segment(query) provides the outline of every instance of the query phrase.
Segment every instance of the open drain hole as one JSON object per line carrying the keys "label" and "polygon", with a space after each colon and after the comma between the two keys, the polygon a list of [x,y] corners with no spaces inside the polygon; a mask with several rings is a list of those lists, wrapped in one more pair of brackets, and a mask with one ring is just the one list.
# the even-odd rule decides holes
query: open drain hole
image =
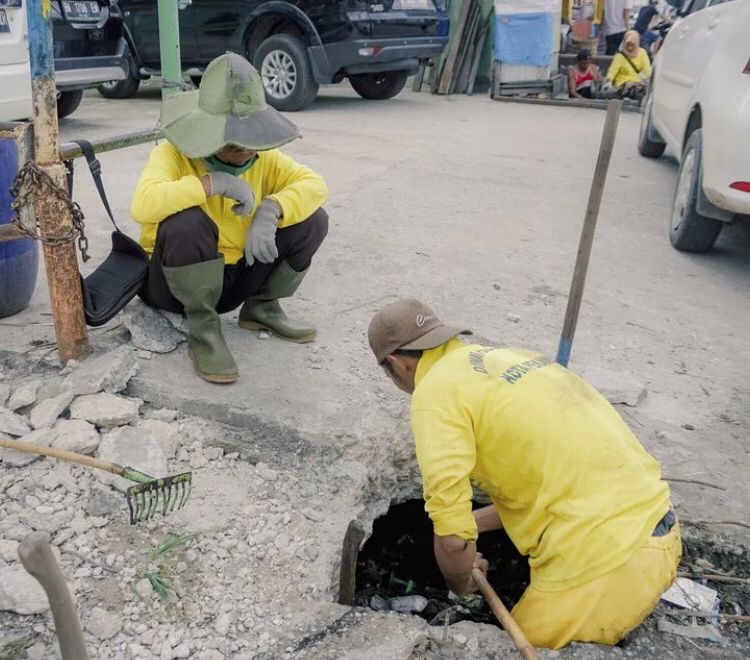
{"label": "open drain hole", "polygon": [[[451,599],[433,555],[433,530],[431,521],[425,512],[423,499],[415,499],[391,506],[386,514],[374,521],[372,534],[359,553],[356,568],[355,599],[357,605],[379,610],[392,610],[415,613],[436,625],[467,619],[478,622],[498,624],[489,607],[479,597],[467,604]],[[503,530],[482,534],[478,542],[478,549],[490,563],[488,580],[509,609],[518,601],[529,582],[529,568],[527,559],[518,552]]]}

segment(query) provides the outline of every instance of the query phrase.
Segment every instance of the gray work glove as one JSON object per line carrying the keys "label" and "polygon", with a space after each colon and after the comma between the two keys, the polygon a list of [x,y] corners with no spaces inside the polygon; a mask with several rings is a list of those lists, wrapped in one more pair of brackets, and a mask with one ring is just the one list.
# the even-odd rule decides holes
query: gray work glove
{"label": "gray work glove", "polygon": [[254,207],[254,195],[248,184],[244,180],[230,174],[222,172],[210,172],[208,175],[210,179],[210,195],[218,195],[230,198],[239,202],[232,207],[232,211],[238,216],[249,215]]}
{"label": "gray work glove", "polygon": [[248,232],[245,248],[245,256],[248,266],[252,265],[256,259],[262,263],[271,263],[279,256],[275,241],[275,236],[278,222],[281,211],[279,206],[273,199],[266,199],[259,206]]}

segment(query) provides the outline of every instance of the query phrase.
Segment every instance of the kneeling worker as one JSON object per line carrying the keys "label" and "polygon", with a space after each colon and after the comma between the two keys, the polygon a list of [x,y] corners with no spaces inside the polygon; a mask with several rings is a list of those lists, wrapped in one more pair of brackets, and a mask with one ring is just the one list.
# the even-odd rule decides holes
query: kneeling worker
{"label": "kneeling worker", "polygon": [[[475,552],[478,533],[503,528],[519,551],[530,558],[531,582],[512,614],[533,645],[557,649],[573,641],[615,644],[645,619],[674,580],[681,552],[679,526],[671,509],[668,485],[660,479],[660,468],[602,395],[572,372],[531,350],[468,345],[456,337],[466,331],[445,326],[427,306],[415,300],[404,300],[382,307],[369,324],[369,342],[377,360],[400,389],[411,394],[411,422],[427,508],[434,527],[436,560],[451,591],[462,596],[477,589],[471,577],[472,566],[485,570],[488,563]],[[493,505],[472,512],[472,482],[489,495]]]}
{"label": "kneeling worker", "polygon": [[151,255],[149,277],[142,296],[149,305],[186,315],[189,331],[189,352],[198,376],[210,382],[235,382],[239,371],[222,335],[219,315],[241,306],[238,324],[247,329],[267,329],[282,338],[297,342],[311,341],[317,332],[312,325],[286,317],[277,299],[291,296],[299,286],[327,232],[328,218],[322,207],[328,193],[324,179],[275,149],[300,136],[296,126],[266,103],[260,74],[241,56],[228,52],[209,63],[198,90],[174,94],[163,100],[160,121],[168,140],[154,148],[139,180],[131,207],[132,217],[142,225],[140,242]]}

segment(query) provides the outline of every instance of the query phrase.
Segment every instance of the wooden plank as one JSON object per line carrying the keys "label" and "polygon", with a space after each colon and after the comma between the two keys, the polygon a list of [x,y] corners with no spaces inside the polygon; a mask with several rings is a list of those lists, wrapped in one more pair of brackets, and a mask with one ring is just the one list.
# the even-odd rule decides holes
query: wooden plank
{"label": "wooden plank", "polygon": [[421,92],[428,61],[427,59],[421,59],[418,69],[415,75],[412,87],[412,91],[417,92]]}
{"label": "wooden plank", "polygon": [[577,323],[592,246],[611,155],[613,150],[622,103],[620,100],[612,100],[608,104],[600,146],[584,220],[564,322],[559,343],[556,361],[567,368],[570,356]]}
{"label": "wooden plank", "polygon": [[429,74],[428,79],[431,94],[436,94],[440,80],[439,70],[441,57],[439,56],[431,59],[431,65]]}
{"label": "wooden plank", "polygon": [[448,52],[437,90],[439,94],[447,94],[453,75],[461,43],[461,36],[463,33],[466,25],[470,10],[475,4],[474,0],[463,0],[459,16],[454,31],[454,36],[450,43]]}
{"label": "wooden plank", "polygon": [[477,44],[469,76],[468,85],[465,93],[468,95],[473,95],[479,67],[483,55],[484,47],[489,30],[489,26],[485,23],[484,28],[481,33]]}
{"label": "wooden plank", "polygon": [[[474,41],[481,16],[481,11],[478,5],[475,5],[475,9],[472,13],[469,22],[468,27],[463,36],[462,43],[457,65],[454,74],[453,79],[449,88],[449,93],[451,94],[457,91],[460,93],[465,89],[470,65],[471,55],[474,49]],[[463,86],[460,84],[463,80]]]}

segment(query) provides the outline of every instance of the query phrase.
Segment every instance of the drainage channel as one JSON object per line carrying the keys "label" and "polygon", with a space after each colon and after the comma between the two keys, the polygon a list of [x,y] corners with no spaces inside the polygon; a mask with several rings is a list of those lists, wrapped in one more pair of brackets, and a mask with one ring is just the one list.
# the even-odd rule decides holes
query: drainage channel
{"label": "drainage channel", "polygon": [[[393,611],[422,617],[431,625],[453,624],[461,620],[498,625],[497,620],[481,598],[458,603],[448,592],[434,558],[432,524],[425,512],[423,499],[413,499],[391,505],[384,515],[374,520],[372,534],[359,549],[366,532],[358,519],[351,522],[344,541],[340,579],[340,603],[378,611]],[[733,612],[743,620],[750,612],[750,554],[747,547],[729,544],[706,530],[685,529],[683,533],[683,557],[679,573],[708,585],[717,591],[721,612]],[[664,648],[694,648],[694,640],[683,640],[664,631],[684,631],[685,636],[706,630],[706,624],[716,624],[721,633],[711,642],[740,653],[740,657],[750,657],[750,641],[746,622],[717,617],[714,621],[692,619],[688,613],[660,601],[651,617],[620,645],[650,657],[658,657]],[[487,578],[509,610],[514,606],[529,583],[528,560],[517,551],[504,531],[482,534],[476,545],[491,565]]]}
{"label": "drainage channel", "polygon": [[[481,597],[457,600],[448,592],[434,557],[432,524],[424,510],[424,500],[415,499],[392,505],[385,515],[374,521],[372,534],[358,553],[351,554],[363,537],[357,522],[350,526],[342,557],[341,602],[382,611],[393,611],[415,614],[425,619],[433,626],[465,620],[498,625],[496,619]],[[518,601],[529,582],[529,569],[527,561],[515,548],[504,531],[483,534],[478,542],[478,549],[490,563],[488,579],[509,610]]]}

